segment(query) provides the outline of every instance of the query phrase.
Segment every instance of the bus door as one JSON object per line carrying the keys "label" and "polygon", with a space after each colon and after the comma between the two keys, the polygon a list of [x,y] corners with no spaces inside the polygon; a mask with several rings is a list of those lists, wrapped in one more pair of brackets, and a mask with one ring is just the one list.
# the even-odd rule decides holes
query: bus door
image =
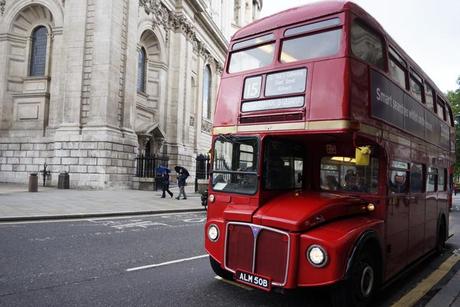
{"label": "bus door", "polygon": [[391,161],[390,164],[388,183],[388,197],[386,219],[386,238],[387,264],[387,276],[390,276],[403,268],[408,262],[407,256],[409,233],[409,218],[408,187],[409,163],[397,161]]}
{"label": "bus door", "polygon": [[411,261],[416,259],[424,254],[425,250],[424,246],[425,244],[425,196],[423,186],[423,164],[412,163],[410,171],[409,194],[406,199],[409,206],[409,230],[408,253],[408,260]]}

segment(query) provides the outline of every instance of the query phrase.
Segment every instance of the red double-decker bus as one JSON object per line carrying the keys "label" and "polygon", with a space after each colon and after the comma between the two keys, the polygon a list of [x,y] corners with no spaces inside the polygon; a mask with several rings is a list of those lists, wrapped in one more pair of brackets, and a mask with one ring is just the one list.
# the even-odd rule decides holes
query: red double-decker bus
{"label": "red double-decker bus", "polygon": [[208,192],[208,213],[205,228],[205,244],[213,270],[220,276],[266,290],[331,285],[350,305],[368,302],[378,287],[396,277],[397,273],[434,251],[442,249],[448,235],[449,209],[451,202],[451,177],[454,158],[454,133],[452,112],[446,98],[419,66],[410,58],[369,14],[351,2],[324,2],[291,9],[257,21],[237,32],[232,38],[219,91],[213,127],[212,170]]}

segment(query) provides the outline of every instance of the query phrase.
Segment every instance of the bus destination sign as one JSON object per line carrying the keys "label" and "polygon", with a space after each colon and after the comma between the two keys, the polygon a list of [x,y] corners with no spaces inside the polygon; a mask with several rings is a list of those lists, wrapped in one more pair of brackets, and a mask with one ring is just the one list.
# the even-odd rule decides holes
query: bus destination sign
{"label": "bus destination sign", "polygon": [[434,144],[438,144],[444,148],[449,149],[450,145],[448,126],[428,110],[424,108],[421,104],[397,86],[391,81],[377,71],[371,70],[371,113],[372,117],[377,118],[420,138],[425,139]]}
{"label": "bus destination sign", "polygon": [[292,70],[283,72],[275,73],[267,75],[266,85],[265,90],[265,96],[275,96],[296,93],[300,93],[305,91],[306,83],[307,69],[303,68],[303,69]]}

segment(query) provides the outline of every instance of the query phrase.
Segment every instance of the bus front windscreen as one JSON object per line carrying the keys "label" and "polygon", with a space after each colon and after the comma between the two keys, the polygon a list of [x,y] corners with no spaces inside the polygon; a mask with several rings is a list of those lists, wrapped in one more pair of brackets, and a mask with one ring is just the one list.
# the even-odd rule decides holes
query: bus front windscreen
{"label": "bus front windscreen", "polygon": [[254,137],[243,137],[221,136],[215,141],[214,150],[214,156],[212,178],[212,184],[213,190],[227,192],[243,194],[255,194],[257,190],[257,169],[258,139]]}

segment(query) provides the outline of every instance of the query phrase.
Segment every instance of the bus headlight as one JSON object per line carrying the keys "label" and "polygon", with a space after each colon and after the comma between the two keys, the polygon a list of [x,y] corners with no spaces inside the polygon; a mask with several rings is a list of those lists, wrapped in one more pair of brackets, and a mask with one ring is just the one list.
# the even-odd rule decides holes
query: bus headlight
{"label": "bus headlight", "polygon": [[328,259],[327,258],[327,254],[324,248],[319,245],[312,245],[307,249],[306,256],[306,257],[312,266],[317,267],[322,267],[326,265]]}
{"label": "bus headlight", "polygon": [[217,226],[213,224],[211,224],[208,229],[208,236],[209,240],[213,241],[214,242],[218,240],[219,236],[219,230]]}

